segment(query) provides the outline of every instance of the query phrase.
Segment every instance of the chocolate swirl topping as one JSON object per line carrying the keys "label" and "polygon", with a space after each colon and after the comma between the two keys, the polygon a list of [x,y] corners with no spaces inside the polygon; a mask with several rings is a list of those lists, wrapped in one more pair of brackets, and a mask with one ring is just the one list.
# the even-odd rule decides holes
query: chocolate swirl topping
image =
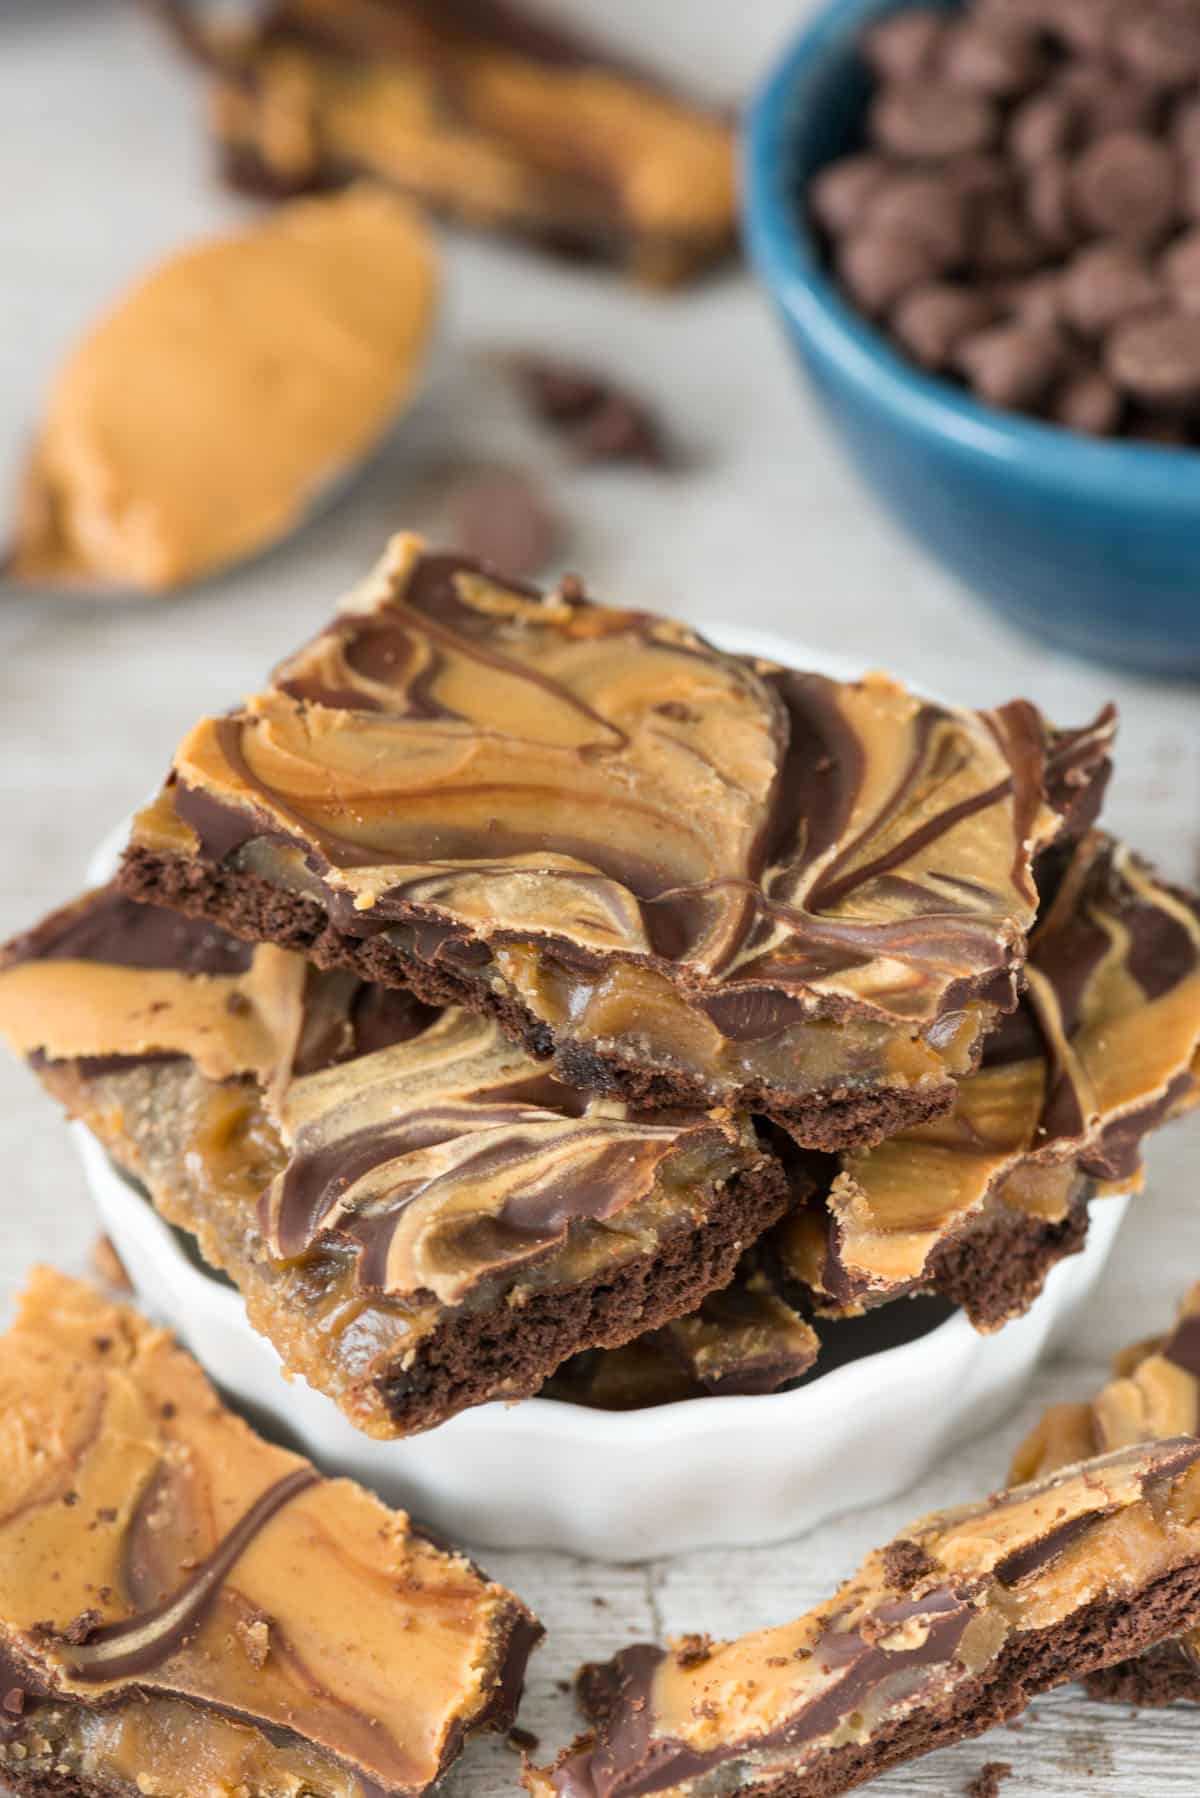
{"label": "chocolate swirl topping", "polygon": [[[1031,938],[1025,990],[1017,1010],[987,1039],[981,1071],[960,1082],[951,1115],[901,1132],[876,1148],[843,1153],[829,1192],[780,1229],[780,1255],[795,1280],[813,1292],[823,1315],[855,1311],[926,1283],[965,1299],[947,1283],[957,1265],[948,1252],[969,1230],[1015,1228],[1018,1218],[1056,1230],[1097,1183],[1137,1179],[1145,1134],[1197,1103],[1200,1083],[1200,901],[1165,884],[1123,846],[1094,830],[1067,848],[1051,849],[1037,867],[1046,898]],[[1003,1312],[979,1310],[988,1326],[1003,1321]],[[1020,1299],[1035,1297],[1041,1278]]]}
{"label": "chocolate swirl topping", "polygon": [[975,1505],[922,1518],[889,1547],[873,1553],[836,1595],[798,1620],[723,1643],[685,1637],[671,1649],[637,1644],[580,1676],[580,1697],[594,1729],[552,1768],[530,1770],[525,1783],[536,1798],[642,1798],[654,1792],[705,1798],[729,1791],[835,1795],[875,1772],[1022,1709],[1034,1693],[1115,1656],[1114,1633],[1145,1641],[1162,1632],[1164,1586],[1182,1588],[1174,1613],[1185,1612],[1200,1586],[1200,1529],[1195,1520],[1200,1442],[1181,1438],[1099,1457]]}
{"label": "chocolate swirl topping", "polygon": [[[1087,730],[1061,737],[1023,702],[989,713],[960,712],[922,701],[880,676],[848,685],[716,651],[679,622],[595,605],[570,587],[545,595],[502,584],[481,567],[401,537],[330,628],[277,671],[274,684],[228,717],[203,721],[179,749],[170,786],[137,826],[126,878],[137,891],[157,856],[221,863],[233,890],[241,873],[319,901],[347,945],[384,941],[518,1029],[548,1029],[607,1063],[654,1061],[726,1102],[755,1084],[788,1093],[874,1078],[917,1088],[964,1070],[981,1027],[1011,993],[1037,903],[1030,859],[1100,787],[1114,723],[1107,711]],[[835,1069],[825,1020],[858,1021]]]}
{"label": "chocolate swirl topping", "polygon": [[[221,1406],[197,1366],[162,1331],[55,1273],[35,1273],[13,1329],[0,1343],[0,1378],[5,1454],[0,1460],[0,1674],[6,1747],[22,1746],[25,1761],[50,1752],[59,1772],[92,1766],[115,1791],[130,1760],[165,1793],[189,1790],[180,1755],[255,1760],[263,1789],[281,1789],[290,1777],[343,1798],[417,1798],[438,1778],[471,1728],[510,1717],[536,1626],[518,1602],[461,1558],[408,1531],[407,1520],[347,1481],[327,1482],[300,1459],[264,1442]],[[402,1656],[407,1676],[398,1683],[390,1670]]]}

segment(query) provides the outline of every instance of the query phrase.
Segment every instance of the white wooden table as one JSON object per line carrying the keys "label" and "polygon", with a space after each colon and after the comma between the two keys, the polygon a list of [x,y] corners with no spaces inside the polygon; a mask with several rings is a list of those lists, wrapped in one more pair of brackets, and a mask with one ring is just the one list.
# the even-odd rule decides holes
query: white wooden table
{"label": "white wooden table", "polygon": [[[352,493],[297,541],[217,586],[156,607],[57,608],[0,600],[0,937],[77,890],[90,846],[155,784],[192,715],[235,698],[323,618],[396,526],[437,527],[435,468],[528,453],[490,402],[468,354],[496,345],[548,346],[610,368],[655,397],[704,461],[687,479],[545,468],[559,506],[575,523],[570,556],[599,594],[705,619],[726,615],[905,672],[967,701],[992,702],[1025,692],[1066,723],[1114,695],[1125,719],[1109,818],[1177,878],[1200,876],[1200,702],[1196,689],[1147,684],[1057,658],[1003,630],[888,527],[843,467],[798,383],[762,299],[743,277],[668,302],[476,243],[448,244],[446,352],[418,416]],[[210,180],[193,85],[142,17],[108,0],[4,0],[0,10],[0,457],[12,468],[42,385],[71,334],[149,258],[239,214]],[[1064,1362],[1044,1372],[1022,1413],[886,1510],[846,1517],[781,1550],[701,1553],[643,1568],[618,1568],[531,1554],[488,1558],[545,1618],[550,1639],[535,1661],[524,1722],[554,1747],[571,1731],[570,1702],[555,1689],[579,1661],[641,1636],[698,1628],[723,1635],[794,1615],[909,1516],[995,1485],[1012,1445],[1048,1398],[1089,1393],[1117,1345],[1163,1324],[1181,1287],[1200,1274],[1199,1126],[1180,1126],[1153,1149],[1149,1193],[1135,1204],[1098,1298]],[[1022,1730],[946,1752],[878,1783],[880,1794],[954,1794],[987,1757],[1014,1762],[1012,1792],[1193,1798],[1200,1719],[1183,1709],[1137,1722],[1066,1692],[1042,1703]],[[58,1114],[23,1071],[0,1061],[0,1310],[36,1258],[81,1270],[94,1230],[80,1176]],[[744,94],[805,7],[795,0],[557,0],[564,9],[596,17],[725,98]],[[485,1798],[514,1788],[516,1760],[497,1742],[472,1751],[449,1787]]]}

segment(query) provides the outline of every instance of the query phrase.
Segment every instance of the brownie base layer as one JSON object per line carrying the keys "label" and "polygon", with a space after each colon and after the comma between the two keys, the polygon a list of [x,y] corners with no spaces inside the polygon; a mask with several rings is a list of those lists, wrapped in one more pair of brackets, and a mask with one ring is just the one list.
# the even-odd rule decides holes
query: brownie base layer
{"label": "brownie base layer", "polygon": [[803,1147],[826,1152],[869,1146],[950,1110],[957,1090],[952,1079],[919,1088],[827,1088],[799,1096],[756,1079],[733,1091],[715,1091],[682,1070],[649,1068],[556,1036],[553,1029],[512,996],[495,994],[484,980],[421,958],[382,935],[355,936],[339,929],[321,903],[257,877],[194,858],[161,853],[136,846],[126,852],[119,876],[120,889],[130,897],[213,920],[238,937],[290,949],[321,966],[343,968],[379,985],[404,987],[430,1005],[457,1005],[493,1016],[505,1033],[534,1057],[552,1060],[565,1081],[583,1090],[612,1093],[638,1107],[729,1105],[774,1119]]}
{"label": "brownie base layer", "polygon": [[1082,1195],[1073,1201],[1066,1218],[1054,1224],[1015,1212],[966,1231],[940,1247],[931,1258],[929,1288],[964,1310],[977,1331],[989,1333],[1028,1311],[1041,1292],[1049,1272],[1060,1261],[1083,1250],[1087,1239],[1089,1220],[1087,1197]]}
{"label": "brownie base layer", "polygon": [[1088,1697],[1096,1701],[1126,1705],[1136,1708],[1162,1708],[1179,1701],[1200,1702],[1200,1669],[1187,1656],[1180,1644],[1169,1643],[1151,1650],[1143,1656],[1101,1669],[1087,1676],[1084,1683]]}
{"label": "brownie base layer", "polygon": [[753,1792],[756,1798],[831,1798],[875,1778],[887,1769],[957,1741],[973,1738],[1019,1714],[1036,1695],[1115,1661],[1136,1655],[1200,1618],[1200,1560],[1177,1569],[1146,1588],[1136,1599],[1104,1598],[1063,1624],[1029,1632],[1006,1647],[988,1672],[959,1688],[952,1698],[888,1725],[867,1742],[835,1748],[806,1770],[740,1788],[729,1796]]}
{"label": "brownie base layer", "polygon": [[460,1411],[500,1395],[506,1399],[533,1395],[564,1360],[582,1347],[617,1347],[696,1308],[705,1295],[729,1282],[745,1247],[783,1214],[791,1200],[786,1178],[778,1164],[769,1162],[733,1177],[713,1214],[699,1231],[679,1231],[656,1252],[646,1253],[588,1283],[533,1292],[521,1307],[450,1313],[420,1346],[411,1369],[377,1376],[377,1389],[399,1432],[406,1434],[428,1429]]}

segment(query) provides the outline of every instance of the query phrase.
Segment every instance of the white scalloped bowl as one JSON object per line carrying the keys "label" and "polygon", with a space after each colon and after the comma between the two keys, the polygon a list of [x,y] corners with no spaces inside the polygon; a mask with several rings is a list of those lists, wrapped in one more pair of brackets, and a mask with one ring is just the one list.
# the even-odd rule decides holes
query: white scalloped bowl
{"label": "white scalloped bowl", "polygon": [[[884,1501],[909,1488],[949,1448],[994,1426],[1019,1400],[1041,1356],[1065,1338],[1100,1277],[1129,1201],[1126,1194],[1095,1203],[1086,1247],[1050,1272],[1043,1295],[1026,1315],[992,1336],[978,1335],[959,1312],[915,1340],[851,1361],[789,1393],[698,1399],[641,1411],[610,1413],[543,1398],[478,1407],[423,1435],[398,1442],[377,1442],[357,1432],[330,1399],[299,1380],[286,1380],[273,1347],[249,1327],[240,1295],[197,1263],[81,1124],[73,1131],[100,1216],[147,1310],[174,1329],[226,1393],[267,1428],[284,1434],[325,1468],[355,1477],[453,1537],[483,1548],[557,1550],[617,1561],[639,1561],[702,1547],[761,1545],[800,1533],[836,1513]],[[768,634],[702,625],[725,646],[851,677],[862,669]],[[123,826],[97,850],[88,875],[94,883],[110,877],[127,830]]]}

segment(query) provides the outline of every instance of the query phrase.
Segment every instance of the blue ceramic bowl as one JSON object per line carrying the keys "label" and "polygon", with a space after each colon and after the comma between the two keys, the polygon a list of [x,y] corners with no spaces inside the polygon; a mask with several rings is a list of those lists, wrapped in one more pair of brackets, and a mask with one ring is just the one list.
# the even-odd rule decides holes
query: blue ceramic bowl
{"label": "blue ceramic bowl", "polygon": [[1200,678],[1200,453],[1127,442],[1097,440],[985,407],[956,386],[918,371],[843,299],[824,268],[820,245],[806,222],[803,195],[809,179],[825,163],[859,144],[869,81],[855,46],[869,22],[901,9],[904,0],[831,0],[793,42],[754,101],[746,126],[744,208],[748,250],[829,419],[869,487],[910,533],[1004,617],[1058,647],[1133,670]]}

